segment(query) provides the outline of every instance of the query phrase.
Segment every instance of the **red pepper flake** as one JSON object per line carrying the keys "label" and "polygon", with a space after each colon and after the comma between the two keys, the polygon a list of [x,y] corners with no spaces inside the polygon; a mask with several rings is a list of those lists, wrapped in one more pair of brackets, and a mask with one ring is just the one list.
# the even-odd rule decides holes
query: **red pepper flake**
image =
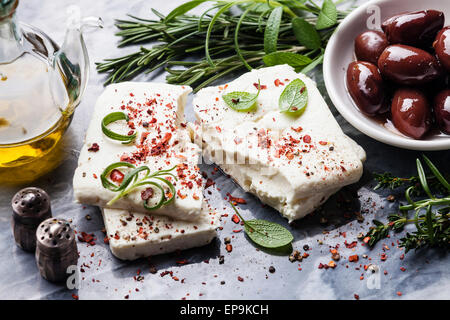
{"label": "red pepper flake", "polygon": [[239,276],[237,277],[238,281],[242,282],[245,280],[241,277]]}
{"label": "red pepper flake", "polygon": [[228,195],[230,201],[240,204],[245,204],[247,203],[245,199],[236,197],[234,197],[230,194],[228,192],[227,196]]}
{"label": "red pepper flake", "polygon": [[111,172],[110,176],[111,180],[115,182],[120,184],[123,180],[124,178],[124,174],[120,171],[116,169],[115,169]]}
{"label": "red pepper flake", "polygon": [[398,291],[397,294],[398,296],[402,296],[402,292],[400,291]]}
{"label": "red pepper flake", "polygon": [[97,143],[93,143],[92,146],[87,150],[91,152],[95,152],[99,151],[99,147],[100,148],[98,144]]}
{"label": "red pepper flake", "polygon": [[400,260],[403,260],[404,259],[404,255],[403,253],[400,257]]}
{"label": "red pepper flake", "polygon": [[383,261],[386,261],[387,257],[388,256],[384,253],[382,253],[380,258],[382,262]]}
{"label": "red pepper flake", "polygon": [[353,256],[349,256],[349,262],[357,262],[359,259],[358,255],[351,255]]}
{"label": "red pepper flake", "polygon": [[372,238],[368,237],[365,237],[363,240],[363,242],[367,244],[370,240]]}
{"label": "red pepper flake", "polygon": [[267,89],[267,86],[265,85],[260,85],[257,83],[252,84],[254,85],[256,89],[258,89],[262,90]]}
{"label": "red pepper flake", "polygon": [[357,300],[361,299],[360,298],[358,294],[354,294],[354,298]]}
{"label": "red pepper flake", "polygon": [[212,179],[208,178],[205,185],[205,189],[206,189],[215,184],[215,183]]}
{"label": "red pepper flake", "polygon": [[357,246],[357,241],[354,241],[350,243],[346,243],[348,242],[346,240],[344,243],[347,249],[348,248],[353,248]]}
{"label": "red pepper flake", "polygon": [[402,267],[400,267],[400,270],[403,272],[407,271],[406,270],[406,268]]}
{"label": "red pepper flake", "polygon": [[232,217],[232,221],[236,224],[238,224],[240,221],[240,219],[235,213]]}
{"label": "red pepper flake", "polygon": [[179,281],[179,278],[175,276],[174,276],[171,278],[175,281]]}
{"label": "red pepper flake", "polygon": [[277,88],[279,85],[284,85],[284,83],[282,83],[279,79],[275,79],[274,83]]}
{"label": "red pepper flake", "polygon": [[78,240],[81,242],[87,243],[92,246],[94,246],[96,244],[95,241],[96,239],[94,234],[89,234],[85,232],[81,232],[79,236],[78,234]]}
{"label": "red pepper flake", "polygon": [[299,131],[300,133],[303,129],[304,128],[300,127],[295,128],[291,127],[292,130],[298,133]]}
{"label": "red pepper flake", "polygon": [[311,141],[311,137],[309,135],[305,135],[303,138],[304,143],[310,143]]}
{"label": "red pepper flake", "polygon": [[319,144],[322,145],[326,145],[329,143],[325,141],[319,141]]}
{"label": "red pepper flake", "polygon": [[72,296],[73,299],[75,300],[79,300],[79,296],[73,293]]}
{"label": "red pepper flake", "polygon": [[109,237],[107,236],[105,236],[103,241],[104,241],[105,244],[109,244]]}
{"label": "red pepper flake", "polygon": [[171,139],[172,135],[170,132],[167,132],[161,140],[161,141],[151,148],[151,155],[153,156],[162,154],[167,149],[169,140]]}
{"label": "red pepper flake", "polygon": [[147,188],[143,191],[141,193],[141,199],[145,201],[151,198],[154,194],[154,190],[150,187],[148,188]]}
{"label": "red pepper flake", "polygon": [[230,253],[231,251],[232,253],[232,245],[231,244],[227,244],[226,247],[226,251]]}
{"label": "red pepper flake", "polygon": [[180,265],[184,265],[188,263],[188,260],[186,259],[182,259],[184,260],[179,260],[175,262]]}

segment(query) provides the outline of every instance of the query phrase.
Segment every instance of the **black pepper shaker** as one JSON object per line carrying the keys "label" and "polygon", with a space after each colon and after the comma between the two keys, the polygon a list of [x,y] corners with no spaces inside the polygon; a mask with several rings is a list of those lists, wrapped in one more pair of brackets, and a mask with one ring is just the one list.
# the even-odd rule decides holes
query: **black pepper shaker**
{"label": "black pepper shaker", "polygon": [[44,190],[38,188],[30,187],[21,190],[12,197],[12,207],[13,211],[12,218],[12,228],[16,244],[23,249],[27,251],[34,252],[36,247],[36,229],[41,222],[51,217],[52,217],[50,199],[48,195]]}
{"label": "black pepper shaker", "polygon": [[36,260],[41,276],[52,282],[57,282],[64,281],[69,275],[67,272],[69,266],[74,265],[76,266],[78,261],[78,252],[75,238],[75,234],[70,225],[69,222],[63,219],[50,218],[40,224],[36,232],[37,243],[36,254]]}

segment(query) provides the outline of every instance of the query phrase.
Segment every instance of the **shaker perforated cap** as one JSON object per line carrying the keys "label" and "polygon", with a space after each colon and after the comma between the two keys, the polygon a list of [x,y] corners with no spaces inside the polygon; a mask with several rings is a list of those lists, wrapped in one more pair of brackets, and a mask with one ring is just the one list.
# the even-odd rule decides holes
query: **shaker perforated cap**
{"label": "shaker perforated cap", "polygon": [[44,220],[51,216],[51,208],[50,199],[48,195],[44,190],[37,188],[33,187],[29,187],[21,190],[17,193],[16,193],[12,199],[13,217],[18,223],[36,226]]}
{"label": "shaker perforated cap", "polygon": [[38,227],[36,233],[37,245],[40,251],[50,256],[61,255],[69,254],[73,250],[77,251],[74,232],[71,227],[69,222],[63,219],[55,218],[49,218],[41,223]]}

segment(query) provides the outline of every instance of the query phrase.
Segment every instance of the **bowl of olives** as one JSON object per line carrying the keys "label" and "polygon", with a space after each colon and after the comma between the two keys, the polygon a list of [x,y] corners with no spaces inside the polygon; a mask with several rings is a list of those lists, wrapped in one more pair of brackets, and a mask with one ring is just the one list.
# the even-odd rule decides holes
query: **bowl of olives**
{"label": "bowl of olives", "polygon": [[381,142],[398,147],[413,150],[450,150],[450,1],[434,0],[423,1],[417,0],[375,0],[360,6],[345,18],[328,43],[325,54],[323,68],[325,84],[329,95],[336,108],[347,121],[363,133]]}

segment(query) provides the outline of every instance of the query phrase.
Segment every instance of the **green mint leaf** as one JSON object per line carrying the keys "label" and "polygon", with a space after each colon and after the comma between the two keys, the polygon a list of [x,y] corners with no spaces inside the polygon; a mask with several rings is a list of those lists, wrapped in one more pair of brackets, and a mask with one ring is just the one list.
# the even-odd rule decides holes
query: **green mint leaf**
{"label": "green mint leaf", "polygon": [[231,108],[237,111],[244,112],[250,111],[256,107],[256,102],[259,95],[260,89],[258,89],[258,93],[255,94],[246,92],[240,92],[236,91],[223,95],[222,97],[226,104]]}
{"label": "green mint leaf", "polygon": [[166,22],[167,22],[175,18],[188,12],[198,6],[202,3],[210,0],[193,0],[188,2],[187,2],[179,6],[173,10],[166,16],[165,21]]}
{"label": "green mint leaf", "polygon": [[336,6],[333,2],[332,0],[325,0],[323,4],[316,23],[316,28],[317,30],[321,30],[329,28],[333,26],[337,23],[337,11]]}
{"label": "green mint leaf", "polygon": [[280,96],[279,101],[279,107],[281,112],[285,112],[294,115],[299,115],[303,113],[307,105],[308,99],[308,91],[304,82],[299,79],[295,79],[285,88]]}
{"label": "green mint leaf", "polygon": [[273,9],[267,21],[267,24],[265,29],[264,38],[264,50],[266,54],[272,53],[277,51],[277,44],[282,15],[283,13],[283,8],[280,6]]}
{"label": "green mint leaf", "polygon": [[294,239],[291,233],[287,229],[276,223],[271,222],[263,220],[247,220],[244,225],[245,231],[248,236],[251,240],[257,244],[262,247],[271,249],[276,248],[280,248],[285,246],[291,243]]}
{"label": "green mint leaf", "polygon": [[274,52],[264,56],[263,60],[266,66],[271,66],[278,65],[287,64],[293,67],[297,71],[301,69],[312,62],[310,58],[306,56],[294,53],[288,52]]}
{"label": "green mint leaf", "polygon": [[317,49],[321,47],[321,40],[320,36],[314,26],[312,25],[304,19],[296,17],[297,18],[292,19],[292,26],[294,34],[299,43],[307,48],[312,50]]}

